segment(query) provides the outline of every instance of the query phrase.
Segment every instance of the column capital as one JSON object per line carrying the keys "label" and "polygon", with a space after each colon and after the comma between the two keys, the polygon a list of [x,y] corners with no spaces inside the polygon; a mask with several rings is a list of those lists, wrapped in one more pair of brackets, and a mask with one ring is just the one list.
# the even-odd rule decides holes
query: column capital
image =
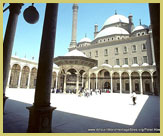
{"label": "column capital", "polygon": [[10,5],[9,9],[11,13],[15,13],[19,15],[20,13],[20,11],[22,7],[24,4],[22,3],[10,3]]}

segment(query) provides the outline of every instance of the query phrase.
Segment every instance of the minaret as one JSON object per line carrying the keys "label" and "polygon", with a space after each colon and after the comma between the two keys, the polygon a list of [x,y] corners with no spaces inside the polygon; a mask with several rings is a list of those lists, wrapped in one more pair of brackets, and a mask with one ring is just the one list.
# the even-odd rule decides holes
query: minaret
{"label": "minaret", "polygon": [[73,14],[72,27],[72,38],[70,43],[69,50],[71,50],[71,48],[75,48],[77,44],[76,40],[77,26],[77,18],[78,8],[78,4],[73,4],[72,10],[73,8]]}
{"label": "minaret", "polygon": [[129,33],[131,34],[134,28],[133,19],[133,17],[131,13],[130,14],[128,17],[129,21]]}

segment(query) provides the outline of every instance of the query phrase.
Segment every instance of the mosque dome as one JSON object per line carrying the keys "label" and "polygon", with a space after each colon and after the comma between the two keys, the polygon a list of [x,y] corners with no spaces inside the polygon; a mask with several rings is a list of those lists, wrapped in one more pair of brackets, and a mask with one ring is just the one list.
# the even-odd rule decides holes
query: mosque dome
{"label": "mosque dome", "polygon": [[129,23],[129,19],[126,17],[122,15],[120,15],[116,14],[112,16],[107,19],[104,23],[103,27],[108,25],[120,22],[125,23]]}
{"label": "mosque dome", "polygon": [[84,42],[91,42],[91,40],[89,38],[85,37],[83,38],[79,41],[79,43]]}
{"label": "mosque dome", "polygon": [[64,56],[76,56],[87,57],[84,53],[76,49],[73,50],[65,54]]}
{"label": "mosque dome", "polygon": [[140,25],[136,27],[135,27],[132,32],[135,32],[136,31],[148,29],[148,26],[146,25]]}
{"label": "mosque dome", "polygon": [[106,28],[101,31],[96,35],[95,39],[101,37],[112,35],[118,34],[123,35],[121,34],[128,35],[130,34],[124,29],[119,27],[109,27],[107,28]]}

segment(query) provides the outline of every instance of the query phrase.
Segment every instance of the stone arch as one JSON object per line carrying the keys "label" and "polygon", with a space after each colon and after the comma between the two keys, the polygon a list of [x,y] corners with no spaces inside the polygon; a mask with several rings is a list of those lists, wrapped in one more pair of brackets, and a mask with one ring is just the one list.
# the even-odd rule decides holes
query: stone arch
{"label": "stone arch", "polygon": [[24,66],[22,69],[21,78],[20,84],[20,88],[27,88],[29,80],[28,77],[29,79],[30,68],[28,66]]}
{"label": "stone arch", "polygon": [[58,74],[58,90],[59,88],[60,92],[63,92],[64,86],[64,77],[66,72],[65,69],[61,69]]}
{"label": "stone arch", "polygon": [[56,88],[56,80],[57,74],[54,70],[54,72],[52,72],[52,77],[51,84],[51,88]]}
{"label": "stone arch", "polygon": [[102,91],[106,91],[106,89],[110,89],[111,87],[110,82],[111,84],[111,80],[110,73],[107,69],[101,69],[100,71],[99,69],[98,76],[98,89],[102,89]]}
{"label": "stone arch", "polygon": [[112,75],[113,83],[113,92],[116,93],[120,93],[120,76],[118,72],[114,72]]}
{"label": "stone arch", "polygon": [[72,68],[71,68],[69,69],[68,69],[65,76],[66,76],[66,92],[69,93],[67,92],[72,92],[76,93],[77,80],[78,76],[77,75],[78,73],[76,69]]}
{"label": "stone arch", "polygon": [[16,64],[14,64],[11,69],[11,73],[9,85],[10,88],[17,88],[18,86],[19,78],[21,69],[20,65]]}
{"label": "stone arch", "polygon": [[134,91],[139,94],[141,93],[140,90],[140,76],[138,72],[135,71],[131,73],[131,77],[132,87],[132,91]]}
{"label": "stone arch", "polygon": [[36,87],[37,73],[37,69],[35,67],[31,69],[31,73],[30,82],[30,88],[35,88]]}
{"label": "stone arch", "polygon": [[11,63],[11,68],[15,65],[19,65],[21,70],[22,68],[22,67],[21,63],[17,61],[18,62]]}
{"label": "stone arch", "polygon": [[151,80],[151,76],[149,72],[145,71],[142,73],[143,90],[143,93],[146,94],[151,94],[152,92],[152,85],[150,84],[152,84]]}
{"label": "stone arch", "polygon": [[129,74],[127,72],[123,72],[121,76],[122,80],[122,93],[129,93],[130,92],[129,89],[130,91],[129,84]]}

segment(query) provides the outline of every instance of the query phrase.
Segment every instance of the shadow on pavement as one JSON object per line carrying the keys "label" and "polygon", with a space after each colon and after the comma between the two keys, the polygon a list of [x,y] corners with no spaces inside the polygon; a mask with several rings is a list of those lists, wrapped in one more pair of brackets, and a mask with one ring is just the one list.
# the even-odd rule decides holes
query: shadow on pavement
{"label": "shadow on pavement", "polygon": [[[56,110],[53,112],[52,131],[54,133],[134,133],[132,132],[139,133],[159,133],[160,123],[160,99],[156,96],[149,96],[149,98],[145,104],[138,117],[134,125],[131,126],[117,123],[98,119],[83,116],[65,112]],[[29,111],[25,108],[32,105],[18,101],[9,99],[6,102],[5,110],[5,114],[3,116],[3,132],[6,133],[26,133],[26,132],[28,125]]]}

